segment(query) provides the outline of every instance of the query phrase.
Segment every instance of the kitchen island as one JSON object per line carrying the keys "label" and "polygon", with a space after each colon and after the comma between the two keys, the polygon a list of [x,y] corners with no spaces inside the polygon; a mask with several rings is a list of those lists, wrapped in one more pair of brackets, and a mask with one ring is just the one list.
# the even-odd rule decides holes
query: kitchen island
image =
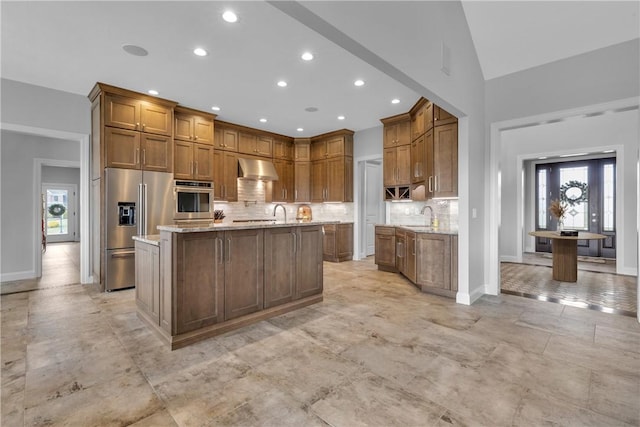
{"label": "kitchen island", "polygon": [[152,236],[136,236],[136,300],[138,316],[174,349],[253,323],[322,301],[323,279],[323,225],[334,222],[274,222],[267,223],[244,223],[222,224],[204,223],[159,226],[160,234]]}

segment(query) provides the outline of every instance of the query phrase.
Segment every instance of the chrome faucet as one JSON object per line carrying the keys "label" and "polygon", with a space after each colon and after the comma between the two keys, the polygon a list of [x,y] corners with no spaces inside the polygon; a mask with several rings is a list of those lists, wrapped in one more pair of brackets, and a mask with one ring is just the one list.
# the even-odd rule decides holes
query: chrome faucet
{"label": "chrome faucet", "polygon": [[276,216],[276,212],[278,207],[281,207],[284,213],[284,221],[286,224],[287,220],[287,215],[286,208],[281,204],[276,204],[274,208],[273,214],[274,218]]}
{"label": "chrome faucet", "polygon": [[420,213],[420,214],[424,214],[428,208],[430,212],[430,219],[429,226],[432,227],[434,226],[435,220],[434,222],[435,218],[434,212],[431,206],[427,205],[424,205],[421,210]]}

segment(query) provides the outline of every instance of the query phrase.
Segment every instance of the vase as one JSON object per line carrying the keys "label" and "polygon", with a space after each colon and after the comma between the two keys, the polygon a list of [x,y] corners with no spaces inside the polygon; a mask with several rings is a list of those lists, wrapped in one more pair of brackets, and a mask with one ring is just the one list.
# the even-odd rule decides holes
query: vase
{"label": "vase", "polygon": [[221,219],[214,219],[214,223],[218,224],[223,222],[223,220]]}
{"label": "vase", "polygon": [[563,231],[564,229],[564,223],[562,219],[558,219],[557,226],[557,231]]}

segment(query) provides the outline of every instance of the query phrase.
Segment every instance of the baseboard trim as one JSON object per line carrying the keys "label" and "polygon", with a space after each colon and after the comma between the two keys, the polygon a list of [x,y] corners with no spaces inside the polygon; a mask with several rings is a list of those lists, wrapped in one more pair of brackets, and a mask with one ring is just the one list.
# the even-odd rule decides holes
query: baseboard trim
{"label": "baseboard trim", "polygon": [[638,270],[633,268],[626,268],[622,267],[616,269],[616,274],[620,275],[633,276],[637,276],[638,274]]}
{"label": "baseboard trim", "polygon": [[458,292],[456,295],[456,303],[467,305],[471,305],[477,300],[484,295],[485,286],[482,286],[473,290],[471,293],[466,293]]}
{"label": "baseboard trim", "polygon": [[24,271],[8,273],[4,273],[0,274],[0,282],[10,282],[20,280],[32,279],[37,277],[34,270]]}
{"label": "baseboard trim", "polygon": [[500,258],[500,262],[504,262],[517,263],[522,262],[515,256],[511,256],[501,255]]}

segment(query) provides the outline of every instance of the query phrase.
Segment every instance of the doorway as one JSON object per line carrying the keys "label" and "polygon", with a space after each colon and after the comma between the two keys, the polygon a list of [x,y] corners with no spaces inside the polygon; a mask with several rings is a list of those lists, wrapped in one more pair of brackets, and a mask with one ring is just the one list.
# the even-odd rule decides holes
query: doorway
{"label": "doorway", "polygon": [[[600,234],[608,236],[601,240],[578,240],[578,255],[590,257],[616,259],[616,216],[615,203],[616,184],[615,180],[616,157],[605,158],[541,164],[536,165],[535,178],[536,221],[535,230],[557,230],[559,220],[550,213],[549,204],[553,201],[559,201],[566,210],[563,221],[563,226],[569,229]],[[535,252],[551,252],[551,240],[537,237],[535,241]]]}
{"label": "doorway", "polygon": [[77,219],[76,205],[77,185],[67,184],[42,183],[42,195],[43,205],[42,216],[43,242],[49,243],[66,242],[76,241]]}

